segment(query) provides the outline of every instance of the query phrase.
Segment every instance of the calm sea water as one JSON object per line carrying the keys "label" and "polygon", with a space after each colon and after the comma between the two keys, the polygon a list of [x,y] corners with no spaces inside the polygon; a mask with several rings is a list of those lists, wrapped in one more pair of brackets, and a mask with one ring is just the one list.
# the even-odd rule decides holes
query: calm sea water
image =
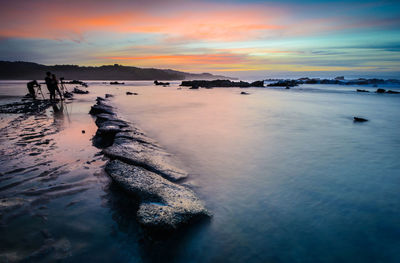
{"label": "calm sea water", "polygon": [[[112,102],[124,118],[135,123],[183,162],[190,175],[186,183],[202,198],[213,215],[212,219],[197,225],[165,240],[150,242],[144,241],[135,222],[130,201],[96,167],[80,174],[85,179],[96,178],[87,192],[78,197],[81,202],[71,207],[70,212],[60,211],[60,203],[71,201],[54,199],[48,208],[45,226],[69,241],[69,253],[65,261],[95,260],[100,261],[137,262],[167,261],[180,262],[400,262],[400,95],[355,92],[356,87],[325,85],[302,86],[288,90],[255,88],[245,89],[251,95],[240,95],[241,89],[178,89],[178,81],[170,87],[155,87],[149,82],[128,82],[123,86],[110,86],[97,82],[89,82],[90,95],[75,95],[79,99],[72,105],[79,114],[72,114],[73,121],[64,127],[67,133],[77,123],[89,122],[91,118],[83,117],[95,96],[110,93],[115,95]],[[1,230],[9,236],[23,230],[26,218]],[[14,95],[26,94],[20,83],[3,84],[0,93],[14,85]],[[353,115],[371,120],[365,123],[353,123]],[[3,252],[21,244],[17,242],[10,242]],[[139,96],[126,96],[125,91],[138,92]],[[41,223],[33,223],[30,230]]]}

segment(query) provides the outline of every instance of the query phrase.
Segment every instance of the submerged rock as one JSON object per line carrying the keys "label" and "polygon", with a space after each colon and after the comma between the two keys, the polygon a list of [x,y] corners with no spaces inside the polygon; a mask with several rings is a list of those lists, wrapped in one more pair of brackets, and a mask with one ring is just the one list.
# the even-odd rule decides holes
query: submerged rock
{"label": "submerged rock", "polygon": [[366,92],[364,93],[370,92],[368,90],[360,89],[355,90],[358,92]]}
{"label": "submerged rock", "polygon": [[141,202],[137,215],[138,220],[141,225],[152,229],[167,230],[172,230],[176,229],[180,226],[188,223],[193,220],[210,216],[200,199],[197,198],[193,191],[183,186],[170,182],[156,174],[143,168],[127,164],[117,160],[113,160],[107,164],[105,169],[112,179],[128,192],[133,194],[139,198]]}

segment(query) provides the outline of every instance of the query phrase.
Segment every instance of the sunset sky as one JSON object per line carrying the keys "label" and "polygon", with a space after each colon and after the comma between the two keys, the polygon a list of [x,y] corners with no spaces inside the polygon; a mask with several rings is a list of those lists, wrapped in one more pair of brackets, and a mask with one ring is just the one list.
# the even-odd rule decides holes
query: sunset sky
{"label": "sunset sky", "polygon": [[46,64],[68,64],[89,65],[118,64],[145,67],[168,68],[192,72],[208,72],[242,77],[259,76],[267,77],[281,73],[302,74],[306,72],[311,74],[338,73],[362,75],[400,77],[400,1],[255,1],[225,1],[141,0],[137,1],[119,0],[115,1],[101,0],[40,0],[28,1],[14,0],[10,1],[0,0],[0,60],[28,61]]}

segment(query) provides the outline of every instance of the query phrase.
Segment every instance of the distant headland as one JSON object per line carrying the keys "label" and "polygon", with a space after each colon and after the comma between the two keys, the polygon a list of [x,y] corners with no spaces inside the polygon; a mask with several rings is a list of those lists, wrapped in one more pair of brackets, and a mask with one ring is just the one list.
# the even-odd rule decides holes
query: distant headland
{"label": "distant headland", "polygon": [[167,69],[141,68],[130,66],[124,66],[117,64],[112,65],[94,66],[62,65],[54,65],[50,66],[29,62],[15,61],[17,62],[4,61],[0,61],[0,80],[16,80],[39,79],[45,78],[44,77],[45,72],[49,71],[55,74],[59,77],[63,77],[66,79],[102,80],[177,80],[184,80],[201,79],[208,80],[224,78],[225,79],[234,79],[228,77],[206,73],[197,74]]}

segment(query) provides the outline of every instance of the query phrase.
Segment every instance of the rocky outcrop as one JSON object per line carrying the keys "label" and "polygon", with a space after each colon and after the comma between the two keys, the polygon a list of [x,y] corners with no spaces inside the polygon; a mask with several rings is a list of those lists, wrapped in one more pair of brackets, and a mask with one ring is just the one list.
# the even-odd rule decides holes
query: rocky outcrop
{"label": "rocky outcrop", "polygon": [[105,169],[112,179],[129,192],[135,195],[140,199],[141,203],[137,212],[137,217],[140,224],[145,227],[160,230],[171,230],[176,229],[183,224],[187,223],[198,218],[204,217],[209,215],[202,202],[198,199],[193,191],[183,186],[171,182],[150,171],[139,166],[133,166],[117,160],[113,160],[108,163]]}
{"label": "rocky outcrop", "polygon": [[210,88],[217,87],[239,87],[243,88],[254,87],[264,87],[264,82],[262,81],[257,81],[250,83],[241,81],[237,82],[236,82],[229,80],[210,80],[212,81],[204,80],[194,80],[192,81],[182,81],[181,86],[194,87]]}
{"label": "rocky outcrop", "polygon": [[191,189],[177,183],[188,176],[187,172],[180,168],[172,156],[163,149],[153,140],[149,138],[137,128],[118,118],[114,112],[114,108],[107,104],[107,99],[97,98],[97,104],[92,107],[90,113],[96,117],[97,132],[93,139],[95,145],[103,149],[103,154],[111,159],[106,166],[106,171],[112,179],[126,191],[139,199],[140,203],[137,213],[137,220],[145,229],[160,231],[171,231],[198,219],[211,216],[204,205]]}

